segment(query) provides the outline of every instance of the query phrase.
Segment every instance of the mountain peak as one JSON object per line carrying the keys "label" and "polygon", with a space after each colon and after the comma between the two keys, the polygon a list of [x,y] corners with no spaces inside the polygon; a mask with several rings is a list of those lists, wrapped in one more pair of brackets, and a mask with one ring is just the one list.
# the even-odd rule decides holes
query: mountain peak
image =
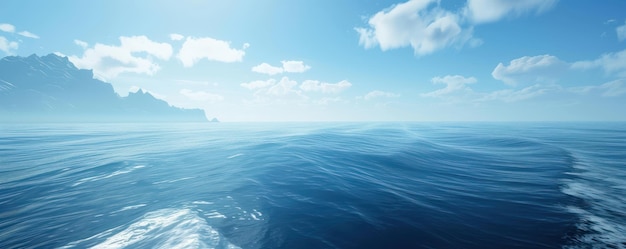
{"label": "mountain peak", "polygon": [[114,91],[111,85],[93,78],[92,70],[79,70],[67,57],[51,54],[41,57],[34,54],[27,57],[12,56],[3,58],[0,62],[0,93],[0,120],[15,121],[70,122],[74,121],[81,122],[207,122],[203,109],[183,109],[171,106],[166,101],[156,98],[147,91],[140,89],[136,93],[131,93],[126,97],[120,97]]}

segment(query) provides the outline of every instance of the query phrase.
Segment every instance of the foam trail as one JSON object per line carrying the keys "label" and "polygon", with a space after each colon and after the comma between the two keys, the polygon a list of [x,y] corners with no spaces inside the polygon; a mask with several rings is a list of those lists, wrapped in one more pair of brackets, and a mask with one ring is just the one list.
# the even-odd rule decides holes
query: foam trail
{"label": "foam trail", "polygon": [[239,153],[238,154],[232,155],[227,157],[227,159],[230,159],[238,157],[243,155],[245,154]]}
{"label": "foam trail", "polygon": [[[70,243],[62,248],[84,247],[97,241],[97,243],[90,248],[98,249],[131,248],[240,248],[228,242],[202,218],[198,216],[196,212],[188,209],[164,209],[148,213],[139,220],[123,229],[121,227],[110,230],[85,239]],[[113,230],[120,231],[115,234]]]}

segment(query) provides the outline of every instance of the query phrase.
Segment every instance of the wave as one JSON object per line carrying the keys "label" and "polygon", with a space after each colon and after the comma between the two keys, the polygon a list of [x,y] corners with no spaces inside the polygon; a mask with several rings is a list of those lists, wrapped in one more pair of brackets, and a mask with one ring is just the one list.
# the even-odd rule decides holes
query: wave
{"label": "wave", "polygon": [[47,129],[34,127],[10,129],[0,136],[0,174],[0,205],[12,208],[0,210],[0,247],[122,248],[171,247],[182,245],[193,248],[499,248],[624,248],[626,188],[625,129],[609,125],[591,128],[579,125],[443,124],[332,124],[315,125],[285,124],[224,125],[207,127],[119,127],[93,126]]}
{"label": "wave", "polygon": [[605,163],[596,163],[582,155],[578,155],[575,162],[575,166],[571,172],[572,178],[567,180],[563,188],[563,193],[580,199],[582,201],[576,205],[568,205],[565,210],[579,216],[579,220],[576,225],[580,233],[572,238],[573,241],[564,247],[568,249],[587,248],[626,248],[626,203],[626,198],[623,191],[626,190],[626,174],[621,170],[611,170],[612,166]]}
{"label": "wave", "polygon": [[101,180],[105,179],[124,174],[127,174],[132,172],[135,170],[140,169],[146,167],[143,165],[139,165],[135,166],[129,167],[119,170],[115,171],[114,172],[100,175],[83,178],[79,180],[71,186],[75,187],[82,184],[88,182],[92,182]]}
{"label": "wave", "polygon": [[145,214],[141,219],[127,226],[114,228],[88,238],[72,242],[60,248],[83,248],[87,247],[97,249],[107,249],[133,247],[136,248],[165,248],[169,249],[180,248],[223,248],[234,249],[238,247],[230,243],[203,219],[195,212],[189,209],[162,209]]}

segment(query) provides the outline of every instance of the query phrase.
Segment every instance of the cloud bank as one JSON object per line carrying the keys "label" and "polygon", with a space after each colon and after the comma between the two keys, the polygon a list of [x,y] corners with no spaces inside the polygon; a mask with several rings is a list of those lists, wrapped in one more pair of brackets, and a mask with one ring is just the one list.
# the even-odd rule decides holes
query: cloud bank
{"label": "cloud bank", "polygon": [[[237,49],[231,48],[230,43],[226,41],[219,40],[208,37],[201,38],[187,37],[176,57],[181,61],[184,67],[191,67],[203,58],[210,61],[229,62],[241,62],[246,51]],[[179,38],[177,35],[173,38]]]}
{"label": "cloud bank", "polygon": [[[85,49],[82,56],[68,56],[69,60],[80,69],[93,69],[95,77],[106,81],[116,77],[122,73],[134,73],[152,75],[158,71],[160,67],[154,60],[167,60],[171,57],[173,52],[170,44],[155,42],[144,36],[137,36],[127,37],[123,36],[119,37],[120,45],[106,45],[98,43],[92,47]],[[87,47],[88,44],[79,40],[75,40],[76,45]]]}
{"label": "cloud bank", "polygon": [[452,46],[463,47],[466,43],[473,47],[482,44],[481,40],[473,37],[473,30],[475,26],[484,23],[497,21],[505,17],[518,16],[524,13],[531,12],[541,13],[553,7],[558,0],[521,0],[517,1],[503,0],[468,0],[464,6],[457,10],[448,10],[441,8],[439,0],[411,0],[404,3],[394,5],[373,15],[367,21],[368,27],[356,27],[355,31],[359,34],[359,44],[367,49],[378,46],[383,51],[410,46],[416,55],[425,55]]}
{"label": "cloud bank", "polygon": [[252,71],[254,72],[272,75],[283,73],[302,73],[307,71],[312,67],[305,65],[303,61],[295,61],[293,60],[289,61],[285,60],[281,61],[282,67],[273,66],[267,63],[262,63],[256,66],[252,67]]}

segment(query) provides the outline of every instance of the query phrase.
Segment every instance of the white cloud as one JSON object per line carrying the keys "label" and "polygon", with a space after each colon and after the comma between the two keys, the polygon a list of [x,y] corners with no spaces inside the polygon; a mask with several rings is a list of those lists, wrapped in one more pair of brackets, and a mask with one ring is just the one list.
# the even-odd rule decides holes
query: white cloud
{"label": "white cloud", "polygon": [[10,41],[5,38],[6,37],[0,36],[0,51],[2,51],[6,53],[7,54],[13,54],[14,50],[17,50],[19,46],[17,42]]}
{"label": "white cloud", "polygon": [[392,93],[390,92],[386,92],[378,90],[374,90],[366,94],[363,98],[363,99],[368,100],[379,98],[386,98],[399,97],[399,94]]}
{"label": "white cloud", "polygon": [[[163,60],[168,60],[172,54],[172,47],[167,43],[160,43],[152,41],[144,36],[125,37],[119,37],[121,45],[117,46],[107,45],[97,43],[91,48],[86,49],[81,57],[75,56],[68,56],[69,60],[80,69],[93,69],[95,77],[104,80],[112,79],[123,73],[134,73],[152,75],[160,69],[160,66],[154,62],[155,58]],[[144,51],[145,54],[136,54]]]}
{"label": "white cloud", "polygon": [[187,89],[182,89],[178,92],[192,100],[197,101],[210,102],[212,103],[221,101],[224,99],[223,96],[206,92],[202,91],[194,91]]}
{"label": "white cloud", "polygon": [[471,39],[471,35],[472,29],[462,29],[460,22],[460,17],[439,7],[437,0],[412,0],[405,3],[395,5],[389,9],[381,11],[372,16],[368,22],[370,28],[354,28],[360,34],[359,43],[366,48],[370,48],[378,45],[383,51],[396,48],[411,46],[416,54],[422,55],[431,53],[437,50],[456,44],[462,44]]}
{"label": "white cloud", "polygon": [[605,83],[597,87],[600,89],[604,90],[603,96],[613,97],[620,96],[626,94],[626,79],[620,79]]}
{"label": "white cloud", "polygon": [[436,77],[432,78],[432,82],[436,84],[445,84],[446,87],[427,93],[420,95],[426,97],[433,97],[440,98],[455,102],[466,103],[472,103],[490,101],[515,102],[530,99],[547,93],[551,91],[555,91],[560,89],[560,87],[553,85],[545,85],[537,84],[520,89],[509,89],[497,90],[489,92],[476,92],[467,85],[476,83],[477,79],[473,77],[465,77],[458,75],[449,75],[442,77]]}
{"label": "white cloud", "polygon": [[471,20],[475,23],[484,23],[497,21],[505,17],[517,16],[529,12],[533,12],[540,13],[550,9],[555,5],[558,0],[479,0],[468,0],[467,7],[468,14]]}
{"label": "white cloud", "polygon": [[537,84],[537,85],[530,86],[519,90],[509,89],[499,90],[484,94],[484,96],[477,101],[483,101],[498,100],[506,102],[514,102],[528,99],[536,97],[542,95],[546,93],[551,89],[541,85]]}
{"label": "white cloud", "polygon": [[281,61],[282,67],[273,66],[267,63],[262,63],[252,68],[253,72],[261,73],[270,75],[279,74],[284,72],[295,73],[301,73],[307,71],[312,67],[305,65],[303,61],[288,61],[284,60],[286,61]]}
{"label": "white cloud", "polygon": [[310,69],[311,67],[307,65],[305,65],[303,61],[281,61],[281,64],[282,62],[284,72],[299,73],[305,72],[306,71]]}
{"label": "white cloud", "polygon": [[306,92],[318,92],[336,94],[352,86],[350,82],[343,80],[337,83],[332,84],[332,83],[321,82],[316,80],[306,80],[300,85],[300,89]]}
{"label": "white cloud", "polygon": [[247,83],[242,83],[241,86],[250,90],[255,90],[253,96],[255,97],[254,102],[282,101],[287,100],[299,100],[308,99],[308,97],[304,96],[300,90],[296,89],[297,82],[286,77],[282,77],[278,82],[274,79],[270,79],[265,81],[254,81]]}
{"label": "white cloud", "polygon": [[276,67],[272,66],[267,63],[263,63],[256,66],[252,67],[252,71],[254,72],[266,74],[271,75],[282,73],[284,71],[282,67]]}
{"label": "white cloud", "polygon": [[203,38],[199,38],[187,37],[178,54],[177,53],[177,58],[182,62],[184,67],[191,67],[200,60],[204,59],[222,62],[235,62],[242,61],[243,56],[245,55],[245,51],[236,49],[230,47],[230,43],[228,42],[207,37]]}
{"label": "white cloud", "polygon": [[448,75],[443,77],[435,77],[430,80],[435,84],[445,84],[446,87],[427,93],[421,95],[423,96],[430,97],[439,97],[450,94],[454,92],[465,91],[471,91],[471,89],[465,85],[470,84],[477,83],[477,79],[473,77],[465,77],[458,75]]}
{"label": "white cloud", "polygon": [[[0,31],[6,32],[9,33],[15,33],[16,31],[16,30],[15,26],[7,23],[0,23]],[[17,34],[22,36],[35,39],[39,39],[40,38],[39,36],[28,31],[21,31],[17,33]]]}
{"label": "white cloud", "polygon": [[244,43],[242,47],[243,50],[244,48],[244,50],[250,47],[250,44],[248,43]]}
{"label": "white cloud", "polygon": [[39,36],[28,31],[22,31],[17,33],[20,35],[26,37],[35,39],[39,39],[40,38]]}
{"label": "white cloud", "polygon": [[[302,100],[309,100],[309,97],[303,94],[305,92],[319,92],[327,94],[336,94],[348,88],[352,85],[350,82],[344,80],[334,84],[321,82],[314,80],[307,80],[298,85],[298,81],[292,80],[287,77],[283,77],[279,80],[272,79],[252,81],[247,83],[239,84],[243,87],[250,90],[254,90],[255,102],[261,102],[276,101],[280,102],[287,101],[297,101],[291,103],[303,103]],[[311,103],[322,104],[328,104],[332,102],[339,102],[344,100],[340,98],[326,98],[326,97]]]}
{"label": "white cloud", "polygon": [[0,26],[0,31],[11,33],[14,33],[15,31],[15,27],[13,25],[5,23],[1,23]]}
{"label": "white cloud", "polygon": [[279,96],[283,96],[294,92],[299,94],[299,91],[293,89],[294,87],[298,85],[298,83],[297,82],[293,80],[289,80],[288,77],[283,77],[279,82],[273,85],[269,88],[267,89],[266,93],[270,95]]}
{"label": "white cloud", "polygon": [[277,82],[273,79],[271,79],[264,81],[260,80],[254,81],[247,83],[242,83],[240,84],[241,86],[250,90],[253,90],[263,88],[274,85]]}
{"label": "white cloud", "polygon": [[173,52],[170,44],[166,43],[160,43],[154,42],[149,39],[145,36],[134,36],[132,37],[120,37],[121,46],[128,49],[132,52],[146,52],[151,55],[163,60],[167,60],[171,57]]}
{"label": "white cloud", "polygon": [[617,36],[619,41],[623,41],[626,40],[626,21],[625,24],[616,28],[616,30]]}
{"label": "white cloud", "polygon": [[382,51],[409,46],[413,48],[415,54],[420,55],[429,54],[450,46],[460,47],[468,43],[470,47],[476,47],[482,44],[482,40],[473,37],[473,29],[476,24],[496,21],[506,16],[518,16],[527,12],[533,12],[540,13],[551,8],[559,0],[468,0],[466,5],[455,12],[443,9],[440,5],[440,0],[410,0],[406,2],[394,5],[377,13],[368,19],[369,28],[358,27],[354,29],[359,35],[359,44],[365,48],[380,47]]}
{"label": "white cloud", "polygon": [[596,86],[590,86],[574,87],[567,89],[571,92],[582,94],[587,94],[593,91],[602,91],[601,95],[607,97],[615,97],[620,96],[626,94],[626,79],[618,79]]}
{"label": "white cloud", "polygon": [[186,37],[180,34],[174,33],[173,33],[169,35],[171,40],[175,41],[179,41],[184,39]]}
{"label": "white cloud", "polygon": [[577,69],[584,69],[601,68],[608,74],[616,74],[621,77],[626,77],[626,50],[619,51],[621,52],[603,54],[600,58],[592,61],[580,61],[572,63],[572,68]]}
{"label": "white cloud", "polygon": [[77,45],[83,48],[84,49],[86,49],[87,48],[89,44],[87,42],[80,40],[76,39],[75,38],[74,43]]}
{"label": "white cloud", "polygon": [[515,85],[521,83],[552,82],[556,80],[560,74],[564,72],[568,67],[567,63],[560,60],[556,57],[551,55],[541,55],[537,56],[526,56],[512,60],[508,66],[500,62],[492,72],[493,78],[500,80],[510,85]]}

